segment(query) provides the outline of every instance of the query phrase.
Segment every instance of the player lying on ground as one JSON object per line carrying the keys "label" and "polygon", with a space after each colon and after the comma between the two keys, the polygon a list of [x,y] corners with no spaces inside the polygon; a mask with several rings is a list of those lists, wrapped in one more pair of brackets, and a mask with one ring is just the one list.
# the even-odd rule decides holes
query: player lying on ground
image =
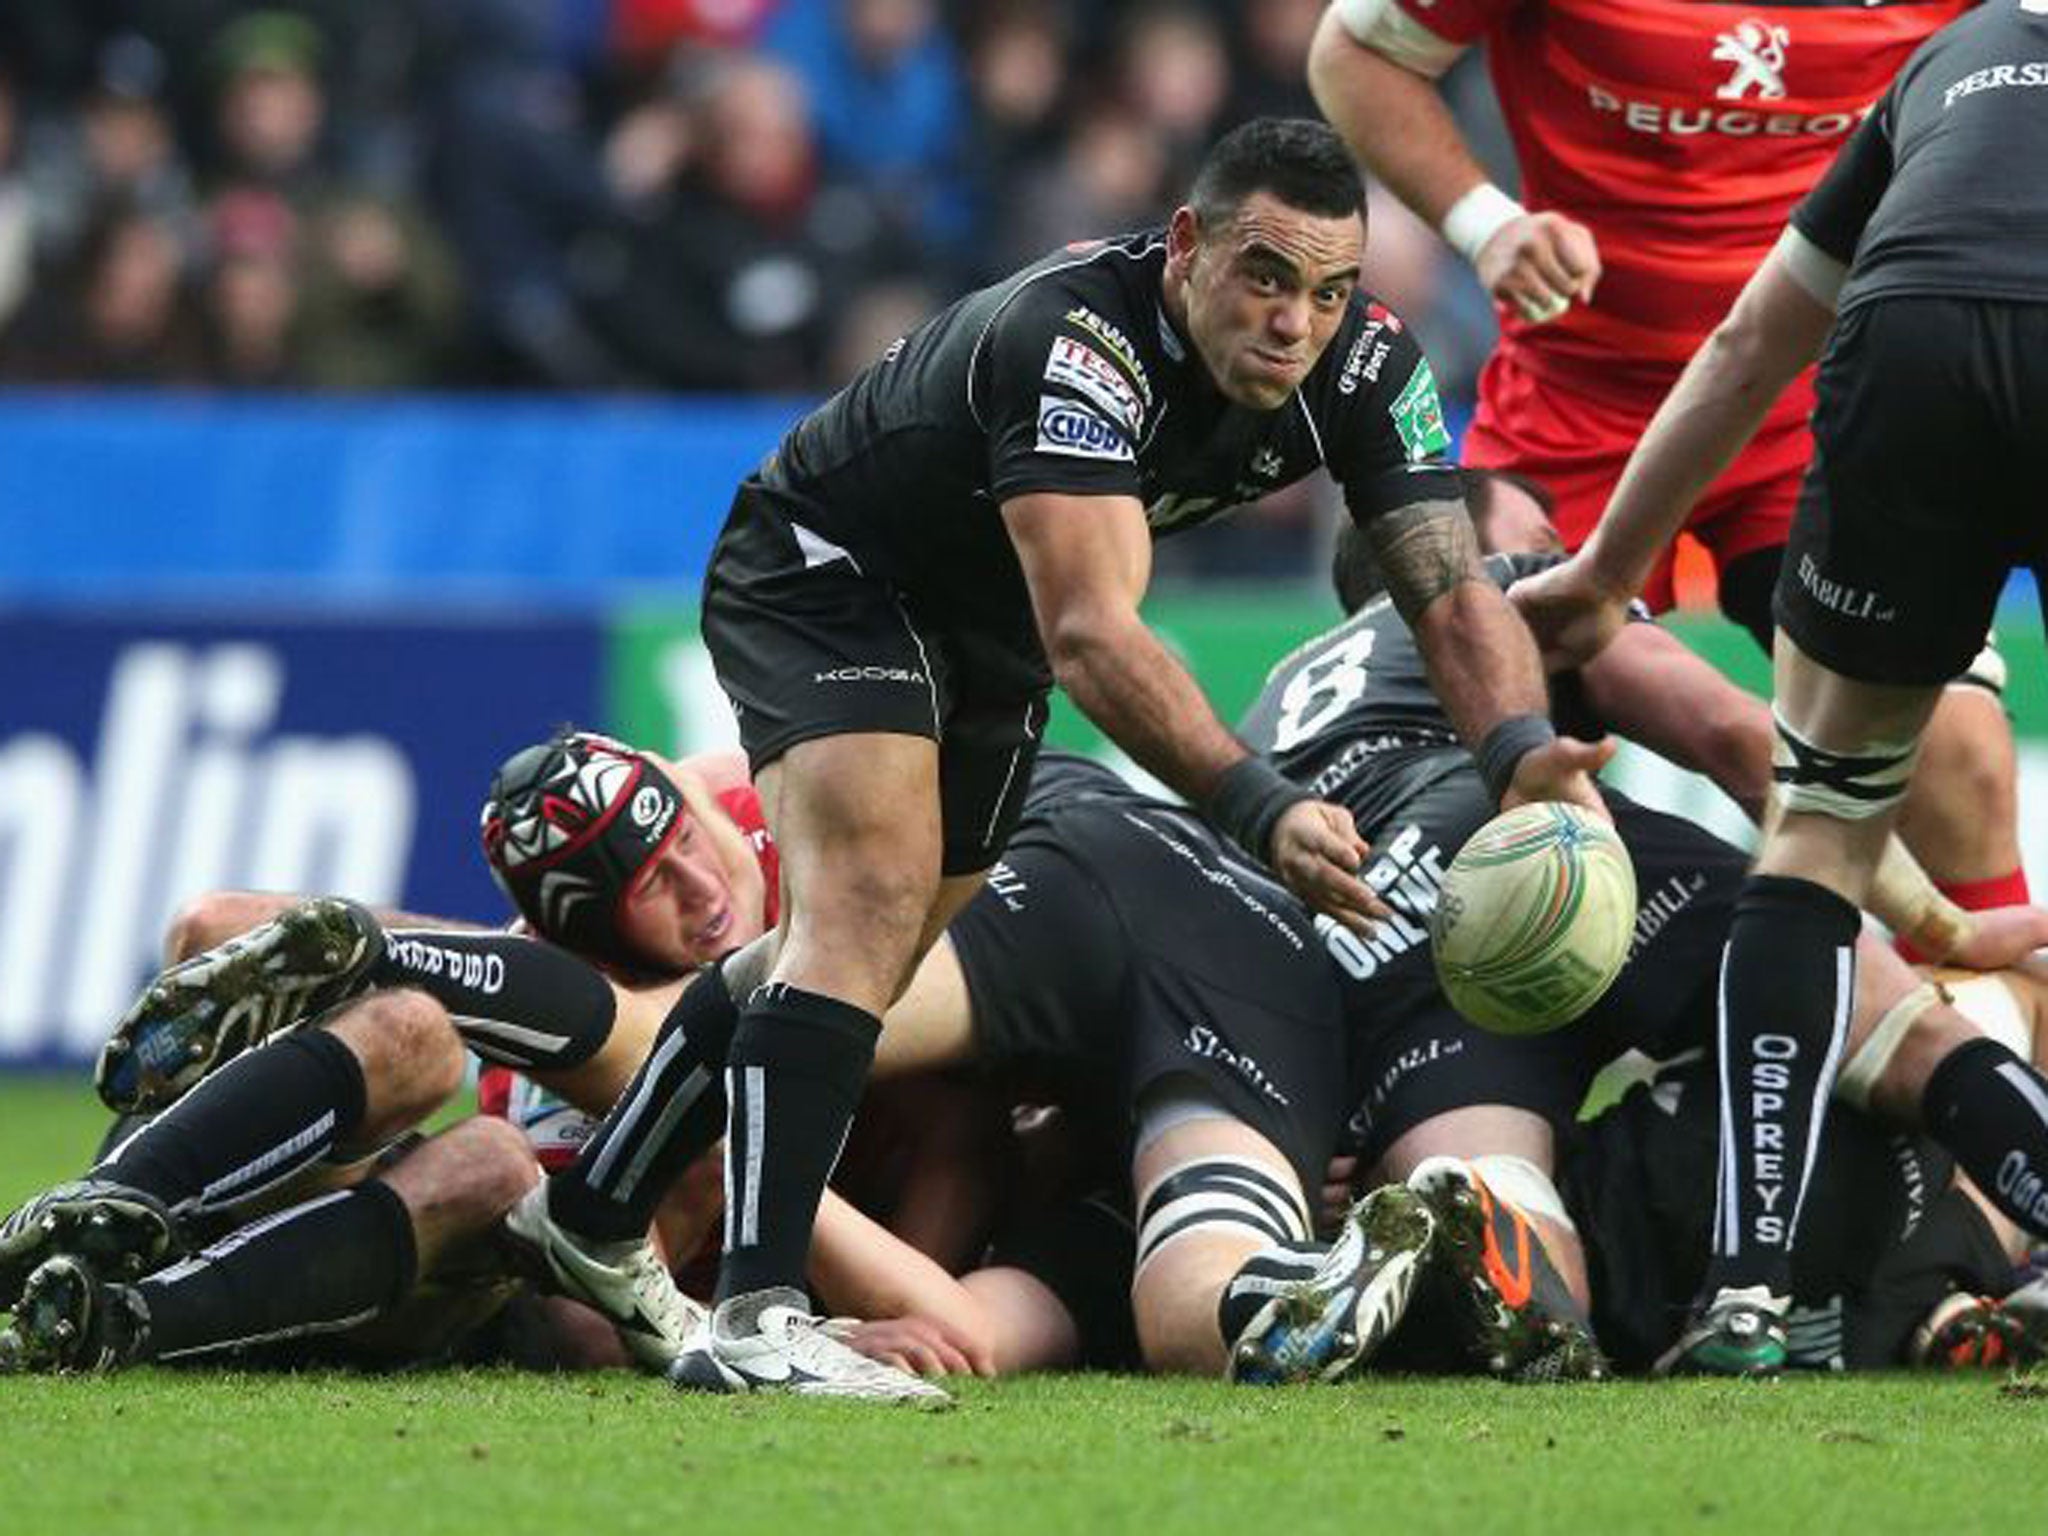
{"label": "player lying on ground", "polygon": [[[1997,3],[1974,10],[1923,46],[1810,195],[1654,420],[1595,542],[1542,596],[1556,644],[1597,644],[1618,590],[1684,515],[1705,472],[1746,440],[1766,407],[1825,346],[1814,423],[1818,447],[1776,592],[1775,699],[1782,812],[1767,830],[1729,947],[1724,1069],[1747,1080],[1770,1051],[1787,1083],[1776,1104],[1732,1094],[1721,1156],[1726,1200],[1688,1354],[1704,1370],[1768,1369],[1798,1223],[1770,1199],[1802,1184],[1807,1146],[1817,1139],[1839,1052],[1845,998],[1858,974],[1848,941],[1943,685],[1967,666],[2013,566],[2041,564],[2042,357],[2048,293],[2035,232],[2048,217],[2041,120],[2028,92],[1996,89],[2018,60],[2040,51],[2048,19]],[[1927,1112],[1990,1197],[2048,1214],[2037,1137],[2048,1129],[2048,1102],[2035,1079],[1985,1047],[1948,1062],[1929,1088]],[[1756,1154],[1783,1141],[1786,1160],[1761,1174]]]}

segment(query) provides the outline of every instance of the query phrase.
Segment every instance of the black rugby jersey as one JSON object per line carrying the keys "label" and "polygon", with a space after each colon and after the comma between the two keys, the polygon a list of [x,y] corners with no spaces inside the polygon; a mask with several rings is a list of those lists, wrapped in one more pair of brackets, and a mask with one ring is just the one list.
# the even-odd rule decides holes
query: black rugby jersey
{"label": "black rugby jersey", "polygon": [[1923,43],[1793,217],[1793,225],[1828,254],[1853,265],[1837,305],[1840,312],[1885,295],[1930,294],[2048,303],[2048,14],[2005,0],[1988,0]]}
{"label": "black rugby jersey", "polygon": [[1163,230],[1077,243],[957,302],[888,348],[882,357],[795,427],[758,473],[797,523],[848,551],[866,572],[897,582],[921,608],[976,627],[1008,627],[1029,597],[999,511],[1000,502],[1031,491],[1130,496],[1142,501],[1155,534],[1176,533],[1328,466],[1361,523],[1403,505],[1461,497],[1433,378],[1419,346],[1400,318],[1364,291],[1355,292],[1332,342],[1292,398],[1270,413],[1233,405],[1216,391],[1190,345],[1168,322],[1160,298],[1166,246]]}
{"label": "black rugby jersey", "polygon": [[[1389,598],[1382,594],[1341,624],[1297,648],[1272,669],[1262,690],[1238,726],[1239,734],[1254,750],[1268,755],[1289,778],[1350,811],[1362,835],[1369,839],[1417,793],[1453,775],[1466,774],[1483,797],[1475,759],[1457,735],[1431,687],[1419,646]],[[1555,564],[1562,557],[1551,553],[1487,556],[1484,570],[1503,590],[1519,578]],[[1584,716],[1570,675],[1552,680],[1552,716],[1570,734],[1599,735]]]}

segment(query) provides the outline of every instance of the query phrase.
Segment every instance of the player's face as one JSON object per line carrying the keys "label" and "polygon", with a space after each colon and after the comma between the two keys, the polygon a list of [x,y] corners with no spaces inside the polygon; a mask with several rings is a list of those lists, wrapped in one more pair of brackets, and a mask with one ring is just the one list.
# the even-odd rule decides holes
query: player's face
{"label": "player's face", "polygon": [[733,888],[712,839],[704,834],[696,816],[682,810],[683,826],[662,852],[637,878],[620,905],[620,936],[640,955],[680,972],[702,966],[755,937],[759,924],[748,924],[737,908]]}
{"label": "player's face", "polygon": [[1278,409],[1302,382],[1340,325],[1358,278],[1364,239],[1363,220],[1356,214],[1335,218],[1293,208],[1264,191],[1249,196],[1226,226],[1200,229],[1189,209],[1176,214],[1174,233],[1186,274],[1186,323],[1192,342],[1223,395],[1235,403],[1259,410]]}

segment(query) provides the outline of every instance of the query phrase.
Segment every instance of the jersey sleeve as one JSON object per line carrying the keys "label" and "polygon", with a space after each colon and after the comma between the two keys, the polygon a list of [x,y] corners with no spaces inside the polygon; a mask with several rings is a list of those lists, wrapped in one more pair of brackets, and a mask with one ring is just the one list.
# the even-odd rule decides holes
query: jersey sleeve
{"label": "jersey sleeve", "polygon": [[[1435,64],[1421,72],[1435,74],[1462,50],[1483,37],[1516,10],[1523,0],[1335,0],[1333,7],[1339,21],[1356,41],[1409,66]],[[1439,61],[1432,57],[1432,45],[1448,50]]]}
{"label": "jersey sleeve", "polygon": [[1341,486],[1350,515],[1361,525],[1400,507],[1431,501],[1459,501],[1463,493],[1456,466],[1448,457],[1451,443],[1432,369],[1413,333],[1390,309],[1368,299],[1364,321],[1351,340],[1335,382],[1323,395],[1334,404],[1318,427],[1330,471]]}
{"label": "jersey sleeve", "polygon": [[1846,265],[1852,260],[1859,239],[1889,184],[1893,171],[1892,127],[1897,86],[1893,87],[1851,136],[1814,189],[1792,210],[1790,224],[1824,253]]}
{"label": "jersey sleeve", "polygon": [[1017,295],[993,323],[988,339],[989,359],[980,413],[988,441],[990,491],[998,503],[1033,491],[1138,497],[1141,489],[1135,455],[1152,405],[1141,361],[1127,354],[1129,328],[1103,316],[1058,282],[1040,281]]}

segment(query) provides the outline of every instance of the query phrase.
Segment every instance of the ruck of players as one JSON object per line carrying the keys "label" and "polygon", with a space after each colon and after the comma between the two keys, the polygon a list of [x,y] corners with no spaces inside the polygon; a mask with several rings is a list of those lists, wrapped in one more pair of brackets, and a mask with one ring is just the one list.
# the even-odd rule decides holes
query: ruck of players
{"label": "ruck of players", "polygon": [[[739,749],[681,756],[552,720],[478,778],[481,850],[512,909],[501,927],[367,907],[338,892],[195,891],[165,936],[165,967],[110,1026],[94,1081],[116,1118],[99,1148],[0,1222],[0,1367],[24,1371],[468,1362],[645,1370],[692,1394],[800,1393],[944,1406],[947,1377],[1100,1368],[1307,1387],[1370,1373],[1471,1373],[1527,1382],[2024,1364],[2048,1357],[2047,913],[2027,902],[1993,615],[2009,573],[2040,560],[2048,384],[2048,128],[2038,100],[2048,15],[2010,0],[1942,7],[1865,48],[1865,10],[1831,12],[1826,79],[1779,82],[1788,123],[1819,99],[1869,102],[1852,133],[1794,135],[1806,175],[1763,208],[1748,147],[1703,132],[1680,172],[1694,206],[1741,207],[1747,245],[1689,269],[1638,165],[1588,199],[1603,114],[1497,56],[1530,207],[1489,184],[1450,126],[1433,81],[1463,48],[1570,21],[1579,0],[1336,0],[1318,33],[1309,79],[1328,120],[1253,118],[1216,141],[1163,225],[1074,243],[943,308],[801,419],[735,492],[701,594],[702,637],[737,722]],[[1320,472],[1342,496],[1332,588],[1234,724],[1142,614],[1155,544]],[[1419,334],[1375,293],[1362,164],[1469,256],[1509,318],[1459,463]],[[1771,698],[1743,692],[1663,627],[1673,539],[1689,525],[1720,566],[1722,602],[1773,656]],[[1755,822],[1754,850],[1619,792],[1601,774],[1625,740],[1715,784]],[[1045,745],[1056,687],[1145,778]]]}

